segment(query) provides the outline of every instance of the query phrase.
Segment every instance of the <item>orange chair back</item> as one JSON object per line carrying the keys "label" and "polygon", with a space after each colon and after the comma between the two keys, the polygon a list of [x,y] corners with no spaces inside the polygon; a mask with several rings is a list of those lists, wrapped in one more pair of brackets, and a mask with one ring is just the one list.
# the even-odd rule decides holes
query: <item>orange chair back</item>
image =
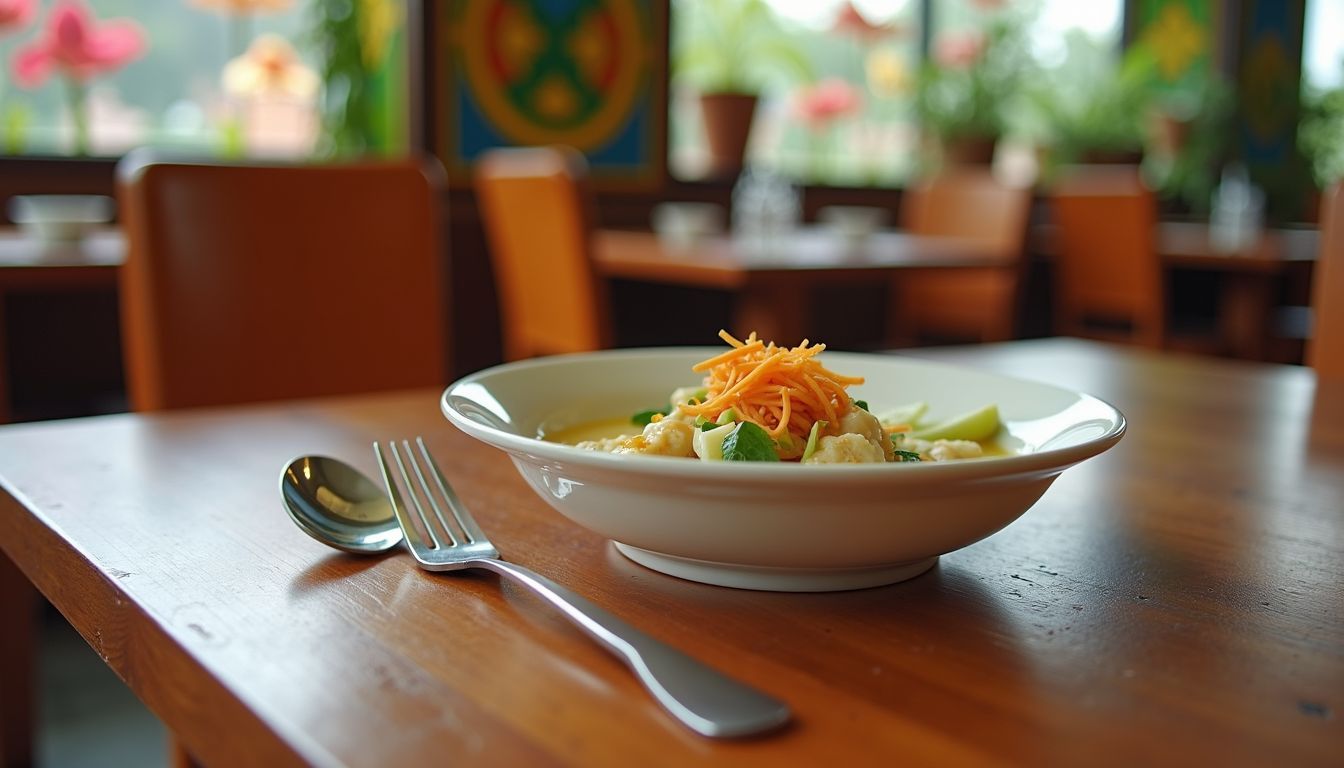
{"label": "orange chair back", "polygon": [[1057,225],[1056,298],[1056,329],[1058,333],[1135,342],[1152,347],[1163,347],[1165,332],[1165,282],[1156,250],[1157,205],[1152,191],[1143,184],[1135,167],[1099,167],[1074,169],[1057,181],[1052,194],[1053,214]]}
{"label": "orange chair back", "polygon": [[586,165],[579,153],[561,148],[536,147],[492,150],[477,162],[476,190],[499,292],[505,359],[514,360],[543,355],[597,350],[610,346],[609,311],[605,284],[597,277],[589,253],[590,221],[586,183]]}
{"label": "orange chair back", "polygon": [[1320,252],[1313,274],[1312,283],[1313,328],[1307,347],[1307,361],[1322,379],[1344,379],[1344,182],[1337,182],[1326,191],[1322,200],[1320,230]]}
{"label": "orange chair back", "polygon": [[1031,188],[1007,185],[996,179],[989,169],[958,168],[943,173],[908,191],[901,206],[902,229],[921,236],[961,238],[980,242],[1002,256],[1002,266],[927,270],[900,274],[893,285],[888,338],[899,344],[911,344],[930,337],[942,341],[1000,341],[1016,337],[1025,272],[1025,248],[1032,202]]}
{"label": "orange chair back", "polygon": [[917,235],[958,237],[981,241],[1001,250],[1007,256],[1018,256],[1024,251],[1033,193],[1029,187],[1011,186],[999,181],[988,168],[957,168],[935,176],[912,188],[902,201],[901,222],[903,229]]}
{"label": "orange chair back", "polygon": [[376,162],[336,165],[228,165],[169,161],[133,152],[118,166],[118,195],[129,252],[119,276],[128,395],[135,411],[329,395],[444,384],[448,369],[445,257],[440,230],[443,180],[442,166],[416,161]]}

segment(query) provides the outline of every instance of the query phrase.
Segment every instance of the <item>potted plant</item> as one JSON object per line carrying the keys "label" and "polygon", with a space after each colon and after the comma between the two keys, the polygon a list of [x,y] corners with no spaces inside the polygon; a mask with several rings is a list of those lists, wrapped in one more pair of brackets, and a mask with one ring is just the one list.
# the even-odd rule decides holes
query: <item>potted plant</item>
{"label": "potted plant", "polygon": [[1310,163],[1316,183],[1323,189],[1328,187],[1334,182],[1344,178],[1344,85],[1330,89],[1309,90],[1303,101],[1303,114],[1299,125],[1298,138],[1301,150]]}
{"label": "potted plant", "polygon": [[[1077,163],[1113,163],[1138,164],[1142,161],[1148,128],[1159,125],[1153,109],[1149,60],[1131,53],[1117,66],[1094,67],[1088,73],[1087,56],[1075,56],[1074,66],[1062,67],[1055,77],[1043,77],[1030,92],[1031,102],[1039,116],[1049,166]],[[1162,113],[1173,120],[1161,123],[1164,144],[1174,145],[1182,141],[1175,113]],[[1145,116],[1154,115],[1152,124]]]}
{"label": "potted plant", "polygon": [[931,58],[921,68],[916,89],[916,108],[922,127],[936,141],[945,161],[954,164],[991,162],[997,140],[1006,132],[1008,106],[1019,94],[1029,61],[1021,22],[1010,9],[991,10],[982,30],[950,30],[935,40]]}
{"label": "potted plant", "polygon": [[793,43],[764,0],[683,0],[676,8],[678,22],[672,64],[674,77],[697,90],[710,158],[711,174],[733,177],[741,170],[759,94],[768,82],[781,77],[810,79],[811,68],[807,59]]}

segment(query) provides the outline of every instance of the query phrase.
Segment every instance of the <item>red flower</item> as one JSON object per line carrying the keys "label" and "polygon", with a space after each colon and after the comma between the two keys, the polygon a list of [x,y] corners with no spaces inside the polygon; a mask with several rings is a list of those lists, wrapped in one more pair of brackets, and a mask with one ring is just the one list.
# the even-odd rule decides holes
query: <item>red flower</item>
{"label": "red flower", "polygon": [[0,35],[12,28],[16,28],[26,25],[33,15],[36,9],[36,0],[0,0]]}
{"label": "red flower", "polygon": [[80,84],[100,73],[114,70],[143,54],[145,47],[144,35],[139,25],[127,20],[112,20],[96,25],[90,11],[80,0],[63,0],[52,11],[43,34],[36,40],[18,51],[14,59],[15,81],[22,87],[31,88],[41,85],[54,71]]}
{"label": "red flower", "polygon": [[904,30],[892,23],[884,24],[875,24],[871,22],[850,2],[845,2],[839,9],[832,25],[832,30],[837,33],[851,35],[865,42],[872,42],[884,37],[897,35]]}
{"label": "red flower", "polygon": [[837,78],[828,78],[813,86],[801,88],[796,95],[794,106],[796,114],[812,127],[816,128],[834,119],[856,111],[861,107],[862,101],[858,90],[847,81]]}
{"label": "red flower", "polygon": [[984,35],[979,32],[962,32],[944,35],[936,43],[933,56],[938,65],[951,69],[969,69],[978,60],[985,50],[986,42]]}

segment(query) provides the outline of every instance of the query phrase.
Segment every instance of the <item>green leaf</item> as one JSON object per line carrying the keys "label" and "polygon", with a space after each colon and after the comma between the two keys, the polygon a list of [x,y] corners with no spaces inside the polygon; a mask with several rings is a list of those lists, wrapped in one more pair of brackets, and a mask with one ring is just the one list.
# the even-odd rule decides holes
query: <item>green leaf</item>
{"label": "green leaf", "polygon": [[656,415],[667,416],[670,412],[670,408],[665,408],[661,409],[651,409],[638,412],[631,417],[631,422],[636,425],[643,426],[647,425],[653,422],[653,417]]}
{"label": "green leaf", "polygon": [[708,432],[714,429],[718,428],[722,425],[707,420],[700,423],[699,428],[701,432]]}
{"label": "green leaf", "polygon": [[729,461],[761,461],[770,462],[779,460],[773,442],[764,429],[752,422],[743,421],[738,424],[723,441],[723,459]]}
{"label": "green leaf", "polygon": [[894,452],[894,461],[899,462],[918,462],[922,461],[920,455],[916,452],[906,450],[896,449]]}
{"label": "green leaf", "polygon": [[853,405],[865,411],[870,411],[869,405],[867,401],[863,400],[853,400]]}

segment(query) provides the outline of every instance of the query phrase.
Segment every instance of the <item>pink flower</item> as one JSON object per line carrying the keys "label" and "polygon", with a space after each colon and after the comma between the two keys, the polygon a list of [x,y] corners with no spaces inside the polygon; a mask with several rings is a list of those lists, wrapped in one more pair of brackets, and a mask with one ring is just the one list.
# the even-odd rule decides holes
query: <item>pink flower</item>
{"label": "pink flower", "polygon": [[968,69],[977,61],[984,51],[986,43],[984,35],[979,32],[963,32],[944,35],[936,42],[933,59],[941,66],[951,69]]}
{"label": "pink flower", "polygon": [[852,3],[847,1],[839,9],[831,27],[832,31],[841,34],[850,35],[864,42],[872,42],[887,36],[896,36],[904,32],[900,27],[892,23],[884,24],[875,24],[869,21]]}
{"label": "pink flower", "polygon": [[815,129],[837,118],[857,111],[862,105],[862,100],[858,90],[845,80],[837,78],[828,78],[812,86],[802,88],[797,92],[794,103],[794,110],[798,117]]}
{"label": "pink flower", "polygon": [[0,34],[5,34],[8,30],[16,29],[25,25],[30,21],[36,9],[36,0],[0,0]]}
{"label": "pink flower", "polygon": [[50,13],[43,35],[17,52],[14,61],[15,80],[21,87],[32,88],[41,85],[53,71],[82,84],[95,75],[116,69],[141,55],[145,49],[144,35],[139,25],[127,20],[111,20],[97,25],[86,5],[78,0],[61,0]]}

